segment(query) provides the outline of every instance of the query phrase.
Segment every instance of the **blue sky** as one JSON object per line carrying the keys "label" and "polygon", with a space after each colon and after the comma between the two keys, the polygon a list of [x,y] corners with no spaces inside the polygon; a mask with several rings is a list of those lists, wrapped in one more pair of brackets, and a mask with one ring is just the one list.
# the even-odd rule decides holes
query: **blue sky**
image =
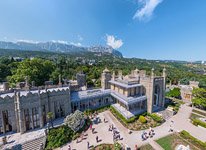
{"label": "blue sky", "polygon": [[117,49],[122,52],[124,56],[151,59],[164,59],[187,60],[206,60],[206,0],[119,0],[17,0],[0,0],[0,40],[9,41],[17,41],[21,40],[28,41],[51,41],[53,40],[62,42],[64,41],[78,45],[88,46],[97,45],[109,45]]}

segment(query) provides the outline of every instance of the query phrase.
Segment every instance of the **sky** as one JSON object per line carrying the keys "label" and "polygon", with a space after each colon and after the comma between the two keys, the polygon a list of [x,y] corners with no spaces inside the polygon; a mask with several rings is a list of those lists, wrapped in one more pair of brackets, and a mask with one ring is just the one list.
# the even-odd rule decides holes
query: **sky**
{"label": "sky", "polygon": [[17,0],[0,0],[0,41],[18,41],[37,42],[54,41],[82,46],[109,45],[123,53],[123,57],[134,57],[147,59],[176,60],[185,60],[189,61],[202,60],[206,60],[206,0],[120,0]]}

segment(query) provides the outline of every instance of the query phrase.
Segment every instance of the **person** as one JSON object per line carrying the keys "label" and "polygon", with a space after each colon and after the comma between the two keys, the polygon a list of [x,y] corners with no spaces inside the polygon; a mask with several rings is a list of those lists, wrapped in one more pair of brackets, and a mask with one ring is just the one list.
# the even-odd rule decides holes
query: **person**
{"label": "person", "polygon": [[135,150],[138,150],[138,148],[136,144],[135,146]]}
{"label": "person", "polygon": [[71,150],[71,146],[69,144],[68,149],[69,150]]}
{"label": "person", "polygon": [[146,140],[145,139],[144,132],[142,135],[142,141]]}
{"label": "person", "polygon": [[90,148],[89,143],[87,140],[87,148],[89,149]]}
{"label": "person", "polygon": [[98,144],[98,136],[96,136],[96,141]]}

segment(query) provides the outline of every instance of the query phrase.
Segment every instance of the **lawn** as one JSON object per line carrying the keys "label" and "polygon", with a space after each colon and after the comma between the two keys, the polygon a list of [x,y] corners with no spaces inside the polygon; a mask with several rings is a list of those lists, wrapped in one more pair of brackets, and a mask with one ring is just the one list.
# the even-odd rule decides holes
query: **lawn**
{"label": "lawn", "polygon": [[[198,140],[193,137],[186,132],[187,131],[183,131],[179,134],[180,133],[175,133],[171,135],[169,135],[165,137],[161,138],[156,141],[164,150],[175,150],[176,146],[181,145],[179,144],[187,146],[188,144],[190,147],[190,149],[195,150],[203,150],[206,148],[198,142],[197,142]],[[185,134],[186,133],[188,134]]]}
{"label": "lawn", "polygon": [[140,150],[154,150],[154,148],[149,144],[145,144],[147,145],[144,145],[137,149]]}
{"label": "lawn", "polygon": [[[110,110],[110,111],[115,117],[122,125],[131,130],[137,130],[135,131],[147,129],[150,127],[155,127],[161,125],[164,121],[165,120],[161,117],[155,114],[143,113],[143,114],[132,117],[129,119],[127,119],[121,114],[113,107],[111,105]],[[143,122],[140,118],[144,118],[144,121],[146,118],[146,121]]]}
{"label": "lawn", "polygon": [[192,112],[199,114],[203,116],[206,116],[206,112],[204,112],[193,109]]}
{"label": "lawn", "polygon": [[118,143],[114,143],[116,144],[101,144],[96,146],[91,149],[93,150],[121,150],[122,148],[122,146]]}

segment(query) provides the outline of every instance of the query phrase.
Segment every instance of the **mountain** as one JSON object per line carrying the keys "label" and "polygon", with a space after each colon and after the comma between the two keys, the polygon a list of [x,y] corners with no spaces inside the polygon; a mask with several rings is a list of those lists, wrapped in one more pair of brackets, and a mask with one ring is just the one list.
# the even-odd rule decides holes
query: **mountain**
{"label": "mountain", "polygon": [[59,52],[63,53],[80,52],[88,51],[91,52],[106,53],[110,53],[114,55],[115,56],[122,57],[122,56],[121,52],[118,51],[113,49],[112,47],[106,46],[94,46],[88,47],[78,46],[66,43],[67,42],[58,42],[54,41],[48,42],[26,42],[22,41],[18,42],[10,42],[0,41],[0,48],[3,49],[12,49],[21,50],[38,51],[44,51]]}

